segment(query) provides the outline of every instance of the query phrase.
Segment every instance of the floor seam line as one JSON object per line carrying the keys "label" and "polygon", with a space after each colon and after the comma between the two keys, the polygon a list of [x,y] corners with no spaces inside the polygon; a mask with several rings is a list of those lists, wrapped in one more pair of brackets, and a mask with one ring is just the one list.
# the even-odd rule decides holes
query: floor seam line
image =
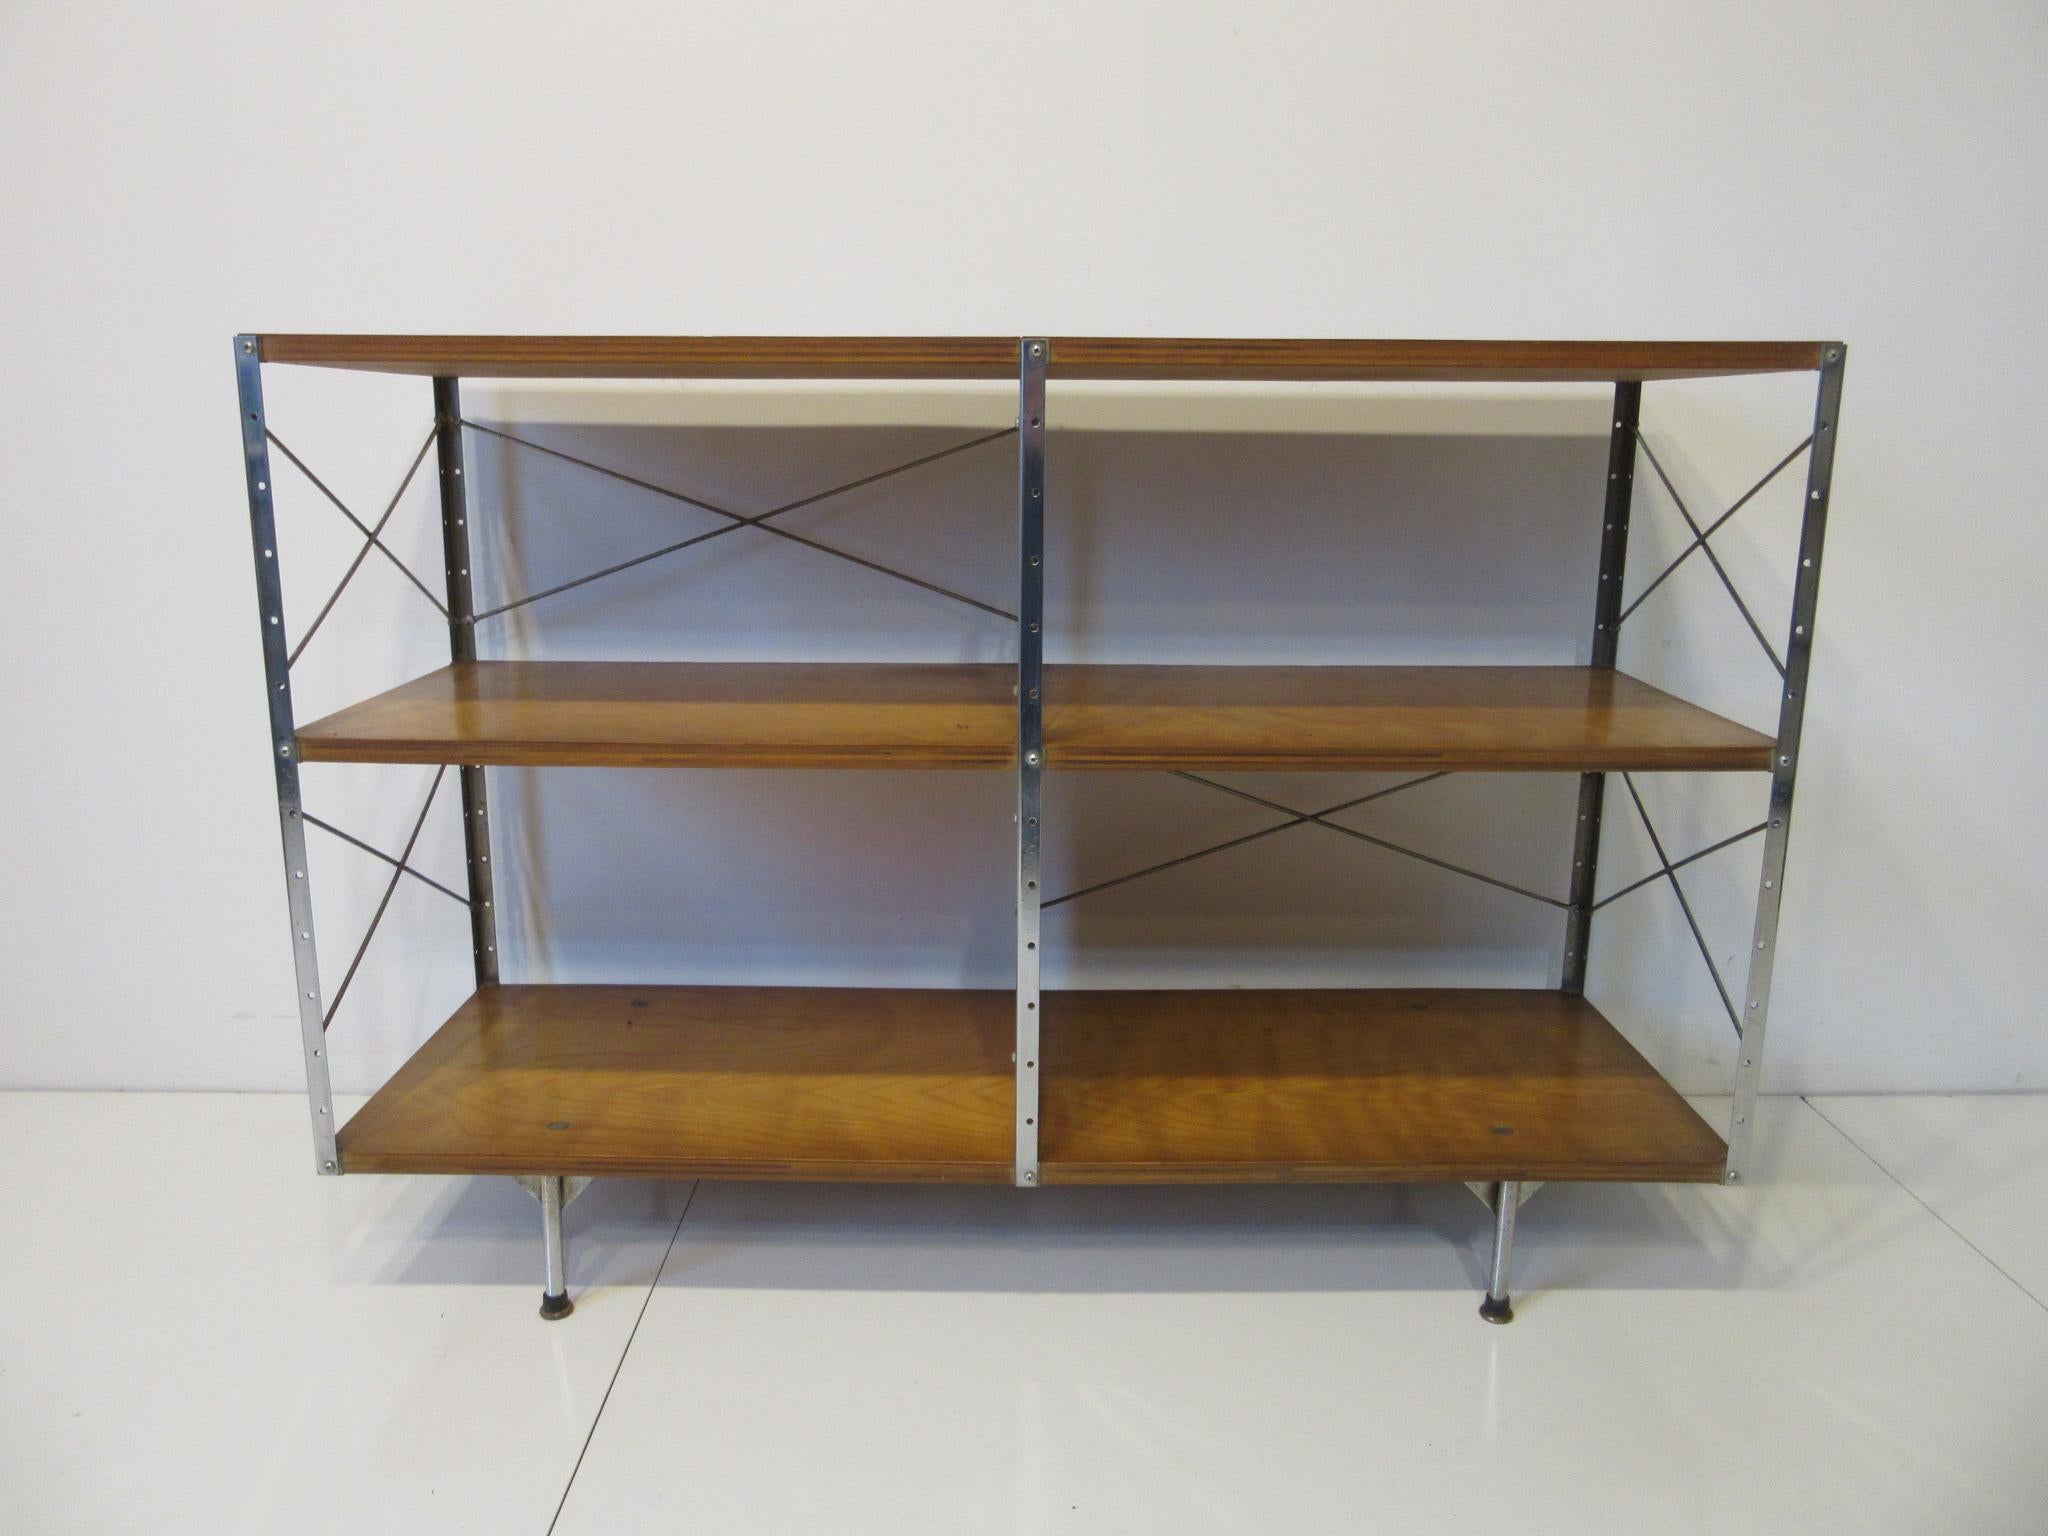
{"label": "floor seam line", "polygon": [[1883,1173],[1922,1208],[2044,1312],[2048,1312],[2048,1300],[2038,1296],[1930,1205],[1885,1164],[1815,1105],[1807,1095],[1802,1094],[1799,1099],[1826,1124]]}
{"label": "floor seam line", "polygon": [[553,1536],[611,1395],[680,1234],[681,1228],[702,1181],[694,1181],[661,1261],[658,1265],[590,1425],[548,1527],[546,1536]]}

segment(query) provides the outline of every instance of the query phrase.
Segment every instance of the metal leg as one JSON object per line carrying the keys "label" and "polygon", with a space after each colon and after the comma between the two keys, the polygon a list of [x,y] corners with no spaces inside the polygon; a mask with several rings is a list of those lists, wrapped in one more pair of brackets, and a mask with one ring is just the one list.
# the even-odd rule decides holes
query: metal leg
{"label": "metal leg", "polygon": [[540,1178],[538,1193],[542,1212],[545,1274],[544,1291],[539,1311],[541,1318],[552,1321],[565,1317],[573,1311],[573,1303],[566,1292],[566,1266],[562,1219],[566,1196],[563,1178],[551,1176]]}
{"label": "metal leg", "polygon": [[1505,1324],[1513,1320],[1510,1298],[1510,1272],[1513,1241],[1520,1198],[1520,1184],[1514,1181],[1496,1183],[1493,1190],[1495,1221],[1494,1247],[1487,1294],[1479,1310],[1482,1318],[1491,1323]]}
{"label": "metal leg", "polygon": [[327,1059],[324,1054],[324,1017],[321,1001],[298,767],[270,463],[261,382],[260,342],[245,334],[235,339],[235,357],[268,705],[270,757],[275,774],[293,947],[297,1002],[317,1171],[326,1176],[341,1172]]}
{"label": "metal leg", "polygon": [[[458,664],[477,660],[465,484],[459,382],[453,377],[436,377],[433,384],[451,660]],[[475,979],[479,988],[498,983],[498,965],[485,772],[481,766],[471,765],[460,768],[460,777]]]}
{"label": "metal leg", "polygon": [[[1590,664],[1611,669],[1616,663],[1641,397],[1641,383],[1624,381],[1616,384],[1610,441],[1610,454]],[[1572,995],[1583,995],[1595,896],[1605,778],[1600,772],[1581,775],[1561,988]]]}
{"label": "metal leg", "polygon": [[1788,643],[1785,655],[1784,679],[1750,967],[1739,1024],[1740,1040],[1725,1183],[1742,1183],[1750,1154],[1788,841],[1817,606],[1817,600],[1846,353],[1844,345],[1830,342],[1823,349]]}
{"label": "metal leg", "polygon": [[1043,556],[1045,393],[1049,342],[1027,338],[1020,344],[1019,469],[1020,603],[1017,690],[1018,723],[1015,1082],[1015,1184],[1035,1187],[1039,1178],[1039,1102],[1041,858],[1041,827],[1043,748]]}

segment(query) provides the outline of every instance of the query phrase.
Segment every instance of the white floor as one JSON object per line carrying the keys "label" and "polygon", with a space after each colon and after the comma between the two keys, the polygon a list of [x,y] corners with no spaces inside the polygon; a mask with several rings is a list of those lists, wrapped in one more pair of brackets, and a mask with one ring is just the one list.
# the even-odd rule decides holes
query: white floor
{"label": "white floor", "polygon": [[0,1318],[0,1531],[41,1532],[931,1532],[1773,1532],[2048,1531],[2048,1237],[2048,1098],[1770,1100],[1759,1120],[1765,1167],[1750,1189],[1546,1187],[1522,1212],[1515,1324],[1493,1329],[1475,1316],[1487,1215],[1463,1188],[1037,1192],[598,1183],[569,1210],[573,1318],[537,1320],[538,1215],[511,1181],[311,1177],[301,1101],[244,1095],[0,1095],[0,1244],[10,1292]]}

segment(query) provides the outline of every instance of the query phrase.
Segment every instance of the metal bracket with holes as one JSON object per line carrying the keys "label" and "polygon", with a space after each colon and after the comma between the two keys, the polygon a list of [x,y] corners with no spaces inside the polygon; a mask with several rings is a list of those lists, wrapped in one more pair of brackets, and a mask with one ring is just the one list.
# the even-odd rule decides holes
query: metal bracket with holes
{"label": "metal bracket with holes", "polygon": [[1016,814],[1017,818],[1015,1088],[1015,1183],[1034,1186],[1039,1180],[1039,1100],[1042,781],[1044,763],[1043,686],[1045,427],[1048,341],[1040,337],[1020,343],[1019,464],[1019,611],[1016,697],[1018,726]]}

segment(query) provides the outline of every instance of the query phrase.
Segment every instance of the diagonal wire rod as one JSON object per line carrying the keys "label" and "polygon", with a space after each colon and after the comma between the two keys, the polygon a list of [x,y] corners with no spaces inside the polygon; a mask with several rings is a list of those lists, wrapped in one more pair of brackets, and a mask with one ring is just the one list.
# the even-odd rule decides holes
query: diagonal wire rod
{"label": "diagonal wire rod", "polygon": [[1786,676],[1786,668],[1707,540],[1707,536],[1685,505],[1647,440],[1639,437],[1638,441],[1680,513],[1695,536],[1694,543],[1706,556],[1758,642],[1781,677]]}
{"label": "diagonal wire rod", "polygon": [[1617,628],[1667,579],[1681,566],[1690,555],[1704,547],[1707,541],[1786,468],[1811,446],[1814,437],[1810,434],[1789,452],[1770,470],[1699,535],[1654,578],[1622,612],[1616,621]]}
{"label": "diagonal wire rod", "polygon": [[1014,434],[1012,426],[753,515],[745,515],[553,448],[465,419],[464,424],[486,434],[732,520],[728,526],[697,535],[477,614],[471,622],[495,616],[752,525],[775,535],[1014,622],[1015,613],[807,536],[766,526],[772,518]]}
{"label": "diagonal wire rod", "polygon": [[1325,819],[1334,811],[1302,814],[1291,808],[1190,772],[1176,771],[1176,776],[1291,816],[1296,816],[1343,835],[1563,910],[1569,910],[1569,903],[1558,899]]}
{"label": "diagonal wire rod", "polygon": [[1673,871],[1676,867],[1669,860],[1630,774],[1623,773],[1622,778],[1663,869],[1659,872],[1669,881],[1738,1037],[1742,1034],[1742,1025],[1705,939],[1682,888]]}
{"label": "diagonal wire rod", "polygon": [[396,566],[444,617],[448,614],[447,608],[425,583],[382,541],[380,536],[362,521],[305,463],[287,444],[266,428],[265,436],[368,540]]}
{"label": "diagonal wire rod", "polygon": [[1447,772],[1434,772],[1342,802],[1314,813],[1289,812],[1287,821],[1076,890],[1042,902],[1042,910],[1106,889],[1123,884],[1267,837],[1325,816],[1395,794],[1446,776]]}
{"label": "diagonal wire rod", "polygon": [[[474,624],[681,551],[759,523],[761,518],[751,518],[698,534],[478,613],[466,622]],[[832,554],[856,564],[1015,623],[1015,613],[882,564],[779,529],[768,528],[768,532],[788,537],[793,541]]]}
{"label": "diagonal wire rod", "polygon": [[1675,862],[1660,868],[1594,902],[1590,910],[1597,911],[1614,901],[1677,870],[1766,830],[1768,823],[1764,822],[1732,835]]}
{"label": "diagonal wire rod", "polygon": [[726,526],[707,531],[478,613],[469,622],[476,623],[748,527],[758,527],[771,534],[1013,622],[1018,618],[1013,612],[816,539],[768,524],[782,515],[1015,434],[1013,425],[752,515],[738,513],[727,508],[537,442],[464,418],[461,424],[473,430],[730,520]]}
{"label": "diagonal wire rod", "polygon": [[363,960],[414,849],[446,772],[446,764],[438,768],[414,827],[399,858],[395,861],[397,865],[360,944],[322,1020],[323,1032],[328,1028]]}
{"label": "diagonal wire rod", "polygon": [[377,537],[388,523],[413,479],[428,450],[435,443],[438,433],[438,424],[431,428],[400,484],[362,546],[337,585],[288,656],[286,662],[287,671],[292,667],[326,619],[376,543]]}
{"label": "diagonal wire rod", "polygon": [[322,830],[421,881],[448,896],[466,908],[471,905],[470,899],[439,882],[410,865],[402,862],[365,841],[317,817],[301,811],[303,821]]}

